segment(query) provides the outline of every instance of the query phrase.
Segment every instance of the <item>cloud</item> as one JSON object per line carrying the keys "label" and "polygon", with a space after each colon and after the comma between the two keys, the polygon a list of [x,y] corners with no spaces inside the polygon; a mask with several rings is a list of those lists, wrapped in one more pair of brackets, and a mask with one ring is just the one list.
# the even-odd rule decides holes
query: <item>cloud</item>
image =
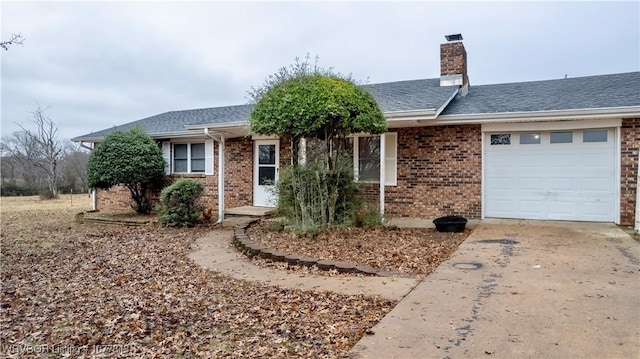
{"label": "cloud", "polygon": [[2,52],[2,135],[16,130],[14,123],[24,121],[37,104],[51,107],[50,116],[60,123],[62,136],[72,137],[168,111],[246,103],[246,90],[263,83],[264,78],[308,53],[319,56],[321,65],[372,83],[439,76],[439,45],[449,33],[463,33],[468,54],[471,84],[526,81],[631,71],[638,71],[640,64],[640,3],[596,2],[592,3],[550,2],[185,2],[2,2],[2,37],[19,32],[26,36],[25,44]]}

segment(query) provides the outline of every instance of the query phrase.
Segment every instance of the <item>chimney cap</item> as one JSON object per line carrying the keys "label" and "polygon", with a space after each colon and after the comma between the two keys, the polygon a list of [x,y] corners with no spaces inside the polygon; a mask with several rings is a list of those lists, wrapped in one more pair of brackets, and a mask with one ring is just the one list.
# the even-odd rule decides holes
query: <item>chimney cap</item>
{"label": "chimney cap", "polygon": [[445,35],[446,40],[450,42],[455,41],[459,41],[463,40],[463,38],[461,34],[452,34],[450,35]]}

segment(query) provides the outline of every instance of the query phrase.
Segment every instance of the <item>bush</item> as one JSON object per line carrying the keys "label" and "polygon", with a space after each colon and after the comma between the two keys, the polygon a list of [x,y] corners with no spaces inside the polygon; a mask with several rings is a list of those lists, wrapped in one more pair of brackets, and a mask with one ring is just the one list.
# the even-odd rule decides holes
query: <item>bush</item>
{"label": "bush", "polygon": [[192,179],[180,179],[162,190],[158,210],[162,223],[167,226],[193,226],[201,215],[204,208],[200,203],[200,198],[205,187],[202,183]]}
{"label": "bush", "polygon": [[29,187],[9,182],[10,183],[5,183],[0,186],[0,196],[30,196],[38,194],[38,190]]}
{"label": "bush", "polygon": [[277,184],[278,198],[278,213],[286,217],[290,228],[297,234],[312,237],[320,231],[336,226],[349,226],[355,223],[356,210],[359,206],[357,197],[361,190],[359,185],[353,181],[352,161],[343,160],[336,164],[334,171],[327,170],[322,163],[315,162],[295,167],[290,165],[282,170]]}
{"label": "bush", "polygon": [[40,199],[43,200],[48,200],[55,199],[56,197],[53,192],[49,189],[48,188],[40,191],[39,196]]}
{"label": "bush", "polygon": [[91,188],[108,189],[117,185],[122,185],[128,189],[135,204],[134,209],[141,214],[147,214],[151,212],[152,208],[150,193],[165,177],[165,163],[161,150],[153,139],[140,128],[136,127],[128,131],[115,131],[106,137],[94,150],[91,154],[88,161],[88,183]]}
{"label": "bush", "polygon": [[377,206],[370,203],[363,203],[359,209],[356,214],[356,218],[355,222],[357,227],[375,227],[383,225],[383,219],[379,212]]}

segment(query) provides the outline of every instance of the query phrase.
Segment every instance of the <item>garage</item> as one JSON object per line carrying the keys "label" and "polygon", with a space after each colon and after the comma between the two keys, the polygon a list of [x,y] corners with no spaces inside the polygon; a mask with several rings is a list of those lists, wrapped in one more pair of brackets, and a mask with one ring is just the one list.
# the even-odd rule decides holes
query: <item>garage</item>
{"label": "garage", "polygon": [[484,133],[484,217],[554,220],[564,220],[610,222],[615,222],[617,210],[616,159],[616,128],[593,128],[575,130],[567,129],[540,131],[493,131]]}

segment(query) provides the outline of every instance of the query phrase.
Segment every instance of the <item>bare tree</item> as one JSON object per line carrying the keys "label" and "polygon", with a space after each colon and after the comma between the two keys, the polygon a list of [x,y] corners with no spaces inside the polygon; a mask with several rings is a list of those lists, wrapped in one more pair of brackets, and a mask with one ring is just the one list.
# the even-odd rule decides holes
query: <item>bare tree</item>
{"label": "bare tree", "polygon": [[46,176],[48,188],[54,198],[58,195],[58,189],[59,165],[64,155],[64,144],[57,136],[58,128],[56,124],[45,114],[46,110],[38,106],[37,109],[31,112],[33,117],[32,123],[35,124],[36,130],[28,129],[18,123],[21,130],[13,134],[13,154],[21,161],[27,162],[36,168]]}
{"label": "bare tree", "polygon": [[88,192],[87,164],[88,164],[89,155],[88,151],[70,141],[66,141],[65,150],[65,155],[61,164],[61,178],[62,182],[60,187],[63,191],[72,189],[75,191]]}
{"label": "bare tree", "polygon": [[4,49],[4,50],[8,50],[9,46],[12,45],[23,45],[24,37],[19,33],[20,34],[12,34],[9,40],[0,42],[0,47]]}

